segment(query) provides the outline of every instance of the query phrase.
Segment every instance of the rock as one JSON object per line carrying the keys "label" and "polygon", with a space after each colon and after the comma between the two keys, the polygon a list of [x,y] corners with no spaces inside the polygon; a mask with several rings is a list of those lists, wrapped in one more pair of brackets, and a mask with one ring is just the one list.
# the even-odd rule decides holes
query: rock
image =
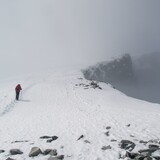
{"label": "rock", "polygon": [[160,157],[158,156],[156,156],[152,158],[155,158],[155,160],[160,160]]}
{"label": "rock", "polygon": [[150,157],[146,157],[142,160],[152,160],[152,158]]}
{"label": "rock", "polygon": [[30,152],[29,155],[29,157],[33,157],[37,156],[42,153],[41,149],[37,147],[33,147]]}
{"label": "rock", "polygon": [[141,140],[140,139],[139,143],[146,144],[149,142]]}
{"label": "rock", "polygon": [[130,137],[136,137],[134,135],[130,135]]}
{"label": "rock", "polygon": [[85,135],[82,135],[76,140],[79,140],[85,137],[83,136]]}
{"label": "rock", "polygon": [[45,142],[50,143],[55,140],[59,138],[57,136],[53,136],[49,138],[52,138],[50,139],[49,139]]}
{"label": "rock", "polygon": [[132,126],[130,125],[132,124],[129,124],[125,126],[129,127]]}
{"label": "rock", "polygon": [[120,148],[123,149],[127,150],[132,151],[135,147],[136,146],[135,143],[132,142],[128,140],[122,140],[120,143]]}
{"label": "rock", "polygon": [[56,136],[52,136],[52,140],[55,140],[59,138]]}
{"label": "rock", "polygon": [[16,160],[9,157],[5,160]]}
{"label": "rock", "polygon": [[23,154],[23,152],[21,150],[17,149],[11,149],[10,152],[11,155]]}
{"label": "rock", "polygon": [[49,157],[48,160],[63,160],[64,159],[64,155],[58,155],[60,156],[53,157]]}
{"label": "rock", "polygon": [[110,136],[109,131],[105,132],[106,137],[107,136]]}
{"label": "rock", "polygon": [[145,157],[141,155],[138,155],[137,158],[136,156],[134,160],[144,160]]}
{"label": "rock", "polygon": [[57,150],[50,149],[46,149],[43,153],[45,155],[49,155],[56,156],[57,154]]}
{"label": "rock", "polygon": [[159,149],[159,146],[154,144],[149,144],[148,148],[149,146],[149,149]]}
{"label": "rock", "polygon": [[6,151],[4,150],[0,150],[0,153],[4,153]]}
{"label": "rock", "polygon": [[86,143],[92,143],[90,141],[86,140],[83,141]]}
{"label": "rock", "polygon": [[51,136],[44,136],[40,137],[40,139],[48,139],[53,137]]}
{"label": "rock", "polygon": [[140,150],[138,152],[142,155],[146,156],[150,156],[151,154],[157,150],[158,149],[152,148],[148,149]]}
{"label": "rock", "polygon": [[10,143],[18,143],[29,142],[28,140],[23,140],[25,141],[14,141]]}
{"label": "rock", "polygon": [[111,138],[111,142],[116,142],[118,140],[112,139]]}
{"label": "rock", "polygon": [[139,154],[138,153],[126,152],[126,157],[133,159],[136,158]]}
{"label": "rock", "polygon": [[109,144],[108,146],[104,146],[100,149],[105,150],[111,149],[111,146]]}
{"label": "rock", "polygon": [[53,139],[49,139],[45,142],[50,143],[54,140]]}
{"label": "rock", "polygon": [[109,126],[106,127],[107,131],[108,130],[112,128]]}

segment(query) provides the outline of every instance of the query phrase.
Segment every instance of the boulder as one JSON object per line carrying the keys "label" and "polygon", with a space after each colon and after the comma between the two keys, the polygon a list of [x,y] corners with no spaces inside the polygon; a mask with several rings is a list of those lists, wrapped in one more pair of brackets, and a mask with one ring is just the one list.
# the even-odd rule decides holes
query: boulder
{"label": "boulder", "polygon": [[41,149],[38,147],[33,147],[30,152],[29,155],[29,157],[33,157],[37,156],[42,153]]}
{"label": "boulder", "polygon": [[159,147],[160,146],[153,144],[149,144],[148,148],[149,146],[149,149],[157,149],[158,151]]}
{"label": "boulder", "polygon": [[152,148],[148,149],[140,150],[138,152],[142,155],[146,156],[150,156],[151,154],[157,150],[158,149]]}
{"label": "boulder", "polygon": [[120,143],[120,148],[123,149],[131,151],[135,148],[135,145],[136,147],[135,143],[131,142],[133,141],[126,140],[122,140]]}
{"label": "boulder", "polygon": [[57,150],[53,149],[55,150],[51,149],[47,149],[42,153],[45,155],[49,155],[56,156],[57,154]]}
{"label": "boulder", "polygon": [[11,155],[23,154],[23,152],[21,150],[17,149],[11,149],[10,152]]}
{"label": "boulder", "polygon": [[64,159],[64,155],[58,155],[60,156],[53,157],[49,157],[48,160],[63,160]]}

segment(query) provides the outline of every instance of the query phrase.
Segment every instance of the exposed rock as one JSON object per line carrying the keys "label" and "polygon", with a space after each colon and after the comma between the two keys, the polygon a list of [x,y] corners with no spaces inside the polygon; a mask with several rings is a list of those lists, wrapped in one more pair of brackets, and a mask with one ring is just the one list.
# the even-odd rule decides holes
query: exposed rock
{"label": "exposed rock", "polygon": [[111,149],[111,146],[109,144],[108,146],[104,146],[100,149],[105,150]]}
{"label": "exposed rock", "polygon": [[107,131],[108,130],[112,128],[109,126],[106,127]]}
{"label": "exposed rock", "polygon": [[131,56],[128,54],[126,54],[117,59],[115,59],[109,62],[103,62],[98,64],[94,66],[92,66],[86,69],[87,70],[82,70],[83,73],[85,78],[89,80],[94,80],[104,82],[108,82],[115,86],[120,83],[124,84],[124,83],[128,82],[133,81],[134,74]]}
{"label": "exposed rock", "polygon": [[132,159],[136,158],[138,155],[138,153],[126,152],[126,157],[128,157]]}
{"label": "exposed rock", "polygon": [[59,138],[56,136],[52,136],[52,140],[57,140]]}
{"label": "exposed rock", "polygon": [[142,160],[152,160],[152,157],[146,157]]}
{"label": "exposed rock", "polygon": [[130,125],[132,124],[129,124],[125,126],[129,127],[132,126]]}
{"label": "exposed rock", "polygon": [[50,143],[54,140],[53,139],[49,139],[45,142]]}
{"label": "exposed rock", "polygon": [[45,155],[49,155],[56,156],[57,154],[57,150],[53,149],[55,150],[51,149],[47,149],[42,153]]}
{"label": "exposed rock", "polygon": [[160,156],[155,156],[152,158],[155,158],[155,160],[160,160]]}
{"label": "exposed rock", "polygon": [[149,142],[141,140],[140,139],[139,143],[146,144]]}
{"label": "exposed rock", "polygon": [[144,160],[145,157],[141,155],[138,155],[137,158],[136,156],[134,160]]}
{"label": "exposed rock", "polygon": [[9,157],[5,160],[16,160]]}
{"label": "exposed rock", "polygon": [[57,136],[53,136],[49,138],[52,138],[50,139],[49,139],[45,142],[50,143],[55,140],[59,138]]}
{"label": "exposed rock", "polygon": [[154,144],[149,144],[148,148],[149,147],[151,149],[159,149],[159,146]]}
{"label": "exposed rock", "polygon": [[29,155],[29,157],[33,157],[37,156],[42,153],[41,149],[37,147],[33,147],[30,152]]}
{"label": "exposed rock", "polygon": [[136,137],[134,135],[130,135],[130,137]]}
{"label": "exposed rock", "polygon": [[92,143],[90,141],[86,140],[83,141],[86,143]]}
{"label": "exposed rock", "polygon": [[106,137],[107,136],[110,136],[109,131],[105,132]]}
{"label": "exposed rock", "polygon": [[118,140],[112,139],[111,138],[111,142],[116,142]]}
{"label": "exposed rock", "polygon": [[11,155],[23,154],[23,152],[21,150],[17,149],[11,149],[10,152]]}
{"label": "exposed rock", "polygon": [[64,155],[58,155],[60,156],[53,157],[49,157],[48,160],[63,160],[64,159]]}
{"label": "exposed rock", "polygon": [[4,150],[0,150],[0,153],[4,153],[6,151]]}
{"label": "exposed rock", "polygon": [[83,136],[85,135],[82,135],[76,140],[79,140],[85,137]]}
{"label": "exposed rock", "polygon": [[132,151],[135,147],[136,146],[135,143],[132,142],[128,140],[122,140],[120,143],[120,148],[123,149],[127,150]]}
{"label": "exposed rock", "polygon": [[19,143],[26,142],[30,142],[27,140],[23,140],[25,141],[14,141],[10,143]]}
{"label": "exposed rock", "polygon": [[40,137],[40,139],[48,139],[53,137],[51,136],[44,136]]}
{"label": "exposed rock", "polygon": [[142,155],[146,156],[150,156],[151,154],[157,150],[158,149],[152,148],[148,149],[140,150],[138,152]]}

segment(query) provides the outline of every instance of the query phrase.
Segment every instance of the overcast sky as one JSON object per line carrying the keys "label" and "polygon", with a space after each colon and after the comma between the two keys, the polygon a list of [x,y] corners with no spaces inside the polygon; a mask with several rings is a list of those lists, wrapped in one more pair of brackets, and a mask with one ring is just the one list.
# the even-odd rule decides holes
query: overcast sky
{"label": "overcast sky", "polygon": [[129,53],[133,55],[160,51],[160,0],[0,0],[0,77],[8,76],[12,76],[16,74],[41,70],[52,68],[56,66],[60,66],[80,64],[86,63],[91,64],[101,61],[107,60],[109,58],[122,53]]}

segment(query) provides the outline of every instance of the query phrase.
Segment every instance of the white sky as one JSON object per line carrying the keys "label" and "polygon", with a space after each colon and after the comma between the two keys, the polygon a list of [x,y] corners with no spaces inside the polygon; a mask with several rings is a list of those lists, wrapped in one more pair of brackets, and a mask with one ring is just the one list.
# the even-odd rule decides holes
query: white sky
{"label": "white sky", "polygon": [[10,76],[22,73],[48,69],[57,66],[73,65],[86,63],[90,64],[105,60],[116,55],[124,53],[130,53],[134,55],[160,51],[160,17],[160,0],[0,0],[0,69],[1,77]]}

